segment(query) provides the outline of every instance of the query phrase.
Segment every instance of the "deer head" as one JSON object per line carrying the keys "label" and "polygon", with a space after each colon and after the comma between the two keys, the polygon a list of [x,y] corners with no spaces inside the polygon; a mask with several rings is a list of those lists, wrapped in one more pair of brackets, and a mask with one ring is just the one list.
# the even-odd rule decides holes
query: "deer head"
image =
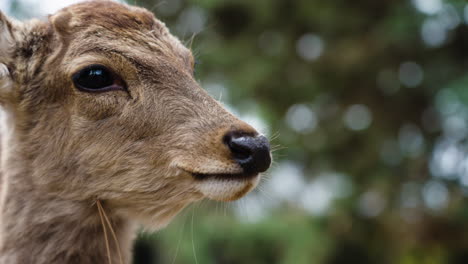
{"label": "deer head", "polygon": [[9,132],[2,135],[9,146],[2,153],[2,159],[10,161],[2,164],[2,172],[23,166],[30,183],[35,189],[67,199],[79,201],[103,200],[115,212],[159,227],[165,224],[188,203],[205,198],[228,201],[240,198],[257,185],[261,173],[269,167],[271,160],[268,140],[253,128],[228,112],[199,86],[193,75],[194,60],[190,51],[158,20],[147,10],[107,1],[93,1],[73,5],[61,10],[44,21],[17,22],[0,14],[0,102],[8,115]]}

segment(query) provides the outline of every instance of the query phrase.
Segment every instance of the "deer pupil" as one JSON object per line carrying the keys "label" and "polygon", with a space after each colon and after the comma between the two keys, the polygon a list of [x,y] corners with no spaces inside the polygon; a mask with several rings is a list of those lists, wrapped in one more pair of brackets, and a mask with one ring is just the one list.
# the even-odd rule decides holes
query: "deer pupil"
{"label": "deer pupil", "polygon": [[74,76],[73,80],[75,84],[79,88],[97,90],[101,89],[106,88],[114,84],[114,80],[113,76],[105,67],[101,66],[91,66],[80,71]]}

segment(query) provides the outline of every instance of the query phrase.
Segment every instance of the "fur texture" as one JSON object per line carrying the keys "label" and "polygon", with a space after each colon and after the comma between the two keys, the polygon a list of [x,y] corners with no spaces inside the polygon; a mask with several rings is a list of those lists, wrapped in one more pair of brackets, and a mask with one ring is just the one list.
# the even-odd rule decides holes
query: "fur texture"
{"label": "fur texture", "polygon": [[[101,201],[116,231],[125,261],[129,262],[135,222],[155,229],[162,228],[182,209],[190,203],[205,198],[227,201],[239,198],[257,185],[260,176],[248,179],[216,179],[196,180],[191,173],[239,173],[243,170],[231,157],[230,151],[223,143],[223,137],[229,130],[257,134],[255,130],[229,113],[197,84],[193,76],[193,58],[190,51],[181,44],[154,15],[144,9],[106,1],[93,1],[73,5],[61,10],[44,21],[16,22],[0,13],[0,102],[5,111],[2,120],[0,179],[0,263],[108,263],[103,231],[96,204],[97,200]],[[127,84],[128,90],[94,93],[82,92],[75,87],[70,76],[91,63],[105,65],[119,75]],[[119,263],[114,242],[110,239],[112,263]]]}

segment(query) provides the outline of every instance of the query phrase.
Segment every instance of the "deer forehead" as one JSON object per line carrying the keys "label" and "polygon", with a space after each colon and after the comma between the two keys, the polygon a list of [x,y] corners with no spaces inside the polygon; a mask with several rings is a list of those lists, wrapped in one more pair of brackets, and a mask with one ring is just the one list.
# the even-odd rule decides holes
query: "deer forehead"
{"label": "deer forehead", "polygon": [[167,33],[167,29],[163,23],[155,19],[154,15],[148,11],[141,8],[119,4],[111,1],[93,1],[89,2],[84,2],[69,6],[57,12],[55,15],[51,16],[51,20],[59,22],[68,21],[69,23],[61,24],[65,26],[78,27],[86,27],[95,24],[110,28],[131,29],[143,29],[152,30],[156,29],[163,33]]}
{"label": "deer forehead", "polygon": [[62,56],[68,55],[72,57],[79,57],[96,51],[105,53],[114,52],[124,56],[140,65],[150,68],[155,65],[154,58],[164,59],[169,62],[185,69],[192,69],[194,62],[192,54],[177,38],[170,34],[165,24],[155,18],[153,14],[141,8],[123,5],[108,1],[95,1],[76,4],[61,10],[49,18],[52,27],[62,45],[61,49],[66,48],[68,52],[60,52]]}

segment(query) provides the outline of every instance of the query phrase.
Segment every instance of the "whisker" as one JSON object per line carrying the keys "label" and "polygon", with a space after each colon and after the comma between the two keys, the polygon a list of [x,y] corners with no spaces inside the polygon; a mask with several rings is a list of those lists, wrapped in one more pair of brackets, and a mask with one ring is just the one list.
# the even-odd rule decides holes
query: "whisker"
{"label": "whisker", "polygon": [[121,254],[120,245],[114,230],[110,221],[104,209],[101,204],[100,200],[98,200],[97,203],[97,205],[101,208],[103,216],[107,223],[111,232],[111,236],[112,235],[117,248],[117,252],[119,257],[120,263],[123,264],[123,259]]}
{"label": "whisker", "polygon": [[98,199],[96,203],[97,205],[98,211],[100,216],[101,224],[103,228],[105,241],[106,249],[107,253],[108,261],[109,264],[112,264],[111,258],[110,251],[109,243],[107,233],[107,229],[104,222],[103,217],[102,211],[99,200]]}
{"label": "whisker", "polygon": [[269,200],[272,201],[274,200],[272,196],[268,193],[268,191],[263,188],[264,187],[258,186],[258,190],[261,195],[262,196],[263,196]]}
{"label": "whisker", "polygon": [[192,47],[194,40],[198,33],[194,32],[193,34],[192,32],[192,36],[186,41],[187,42],[183,44],[187,47],[191,50],[192,50]]}
{"label": "whisker", "polygon": [[276,132],[274,132],[269,138],[270,141],[274,141],[275,140],[280,136],[280,132],[278,131]]}
{"label": "whisker", "polygon": [[274,149],[286,149],[289,147],[281,145],[277,144],[270,144],[271,148]]}
{"label": "whisker", "polygon": [[[272,165],[274,165],[276,164],[276,160],[280,158],[284,158],[288,156],[286,154],[282,154],[274,153],[274,157]],[[270,166],[272,167],[274,166]]]}
{"label": "whisker", "polygon": [[[271,153],[274,153],[275,155],[279,154],[274,152],[277,152],[281,150],[286,149],[286,147],[280,147],[276,148],[274,146],[271,150],[270,148]],[[283,153],[282,155],[284,155]]]}

